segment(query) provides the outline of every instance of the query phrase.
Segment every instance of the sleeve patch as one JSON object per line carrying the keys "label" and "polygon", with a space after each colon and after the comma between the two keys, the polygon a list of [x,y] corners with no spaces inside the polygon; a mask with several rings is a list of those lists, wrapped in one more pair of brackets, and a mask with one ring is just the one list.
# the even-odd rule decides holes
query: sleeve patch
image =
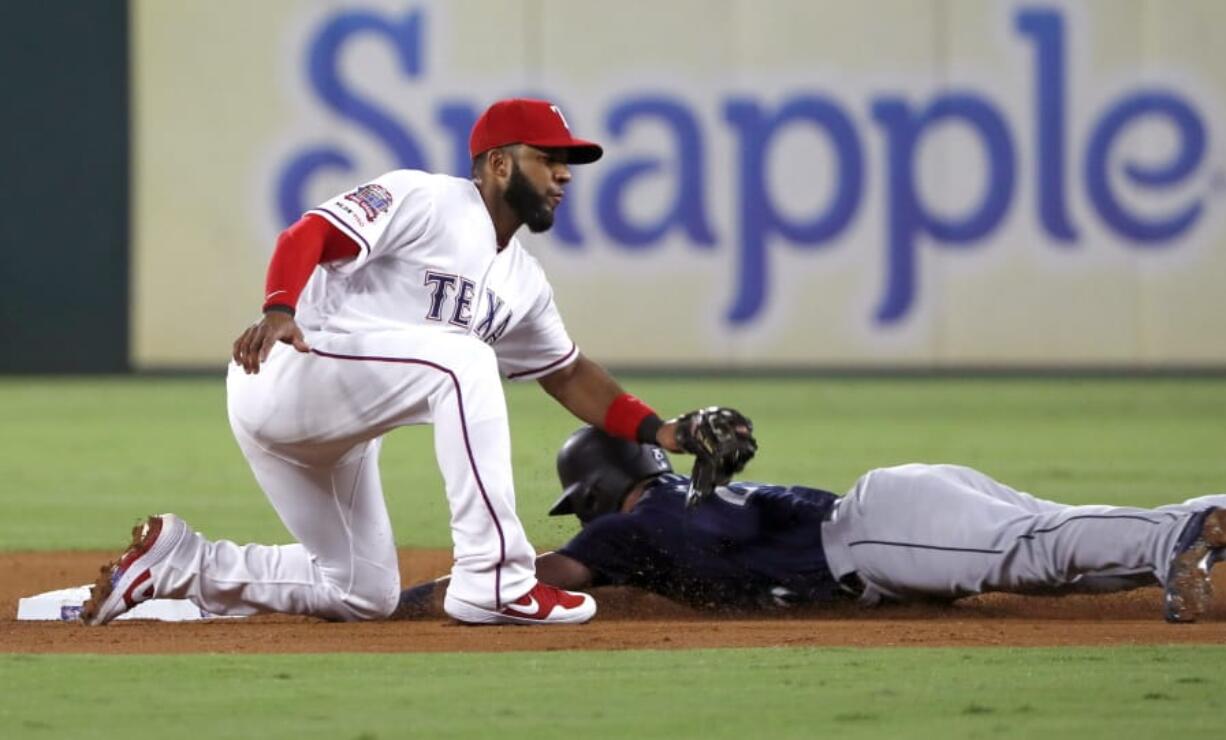
{"label": "sleeve patch", "polygon": [[363,210],[367,223],[373,223],[379,214],[388,212],[393,203],[393,196],[387,189],[377,184],[368,184],[359,187],[355,190],[343,196],[345,200],[355,203]]}

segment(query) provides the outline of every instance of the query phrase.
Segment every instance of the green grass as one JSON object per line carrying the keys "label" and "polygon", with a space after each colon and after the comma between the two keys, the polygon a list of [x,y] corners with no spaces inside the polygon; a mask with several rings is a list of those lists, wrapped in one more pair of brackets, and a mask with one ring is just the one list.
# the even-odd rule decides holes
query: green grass
{"label": "green grass", "polygon": [[[419,655],[99,656],[0,654],[0,736],[8,738],[281,737],[338,739],[420,737],[870,737],[1168,737],[1208,735],[1217,730],[1226,647],[1071,649],[720,650],[716,651]],[[634,380],[626,385],[668,415],[715,402],[738,406],[756,419],[762,450],[746,477],[844,490],[868,468],[908,461],[963,462],[1044,497],[1067,501],[1151,505],[1226,489],[1226,380]],[[284,542],[286,534],[255,484],[227,429],[223,380],[217,379],[0,380],[0,549],[114,548],[134,519],[149,512],[175,510],[212,537]],[[532,541],[542,549],[565,541],[575,524],[543,515],[556,494],[553,452],[576,422],[531,384],[509,387],[519,508]],[[391,435],[382,455],[385,490],[401,546],[447,546],[447,514],[427,429],[409,429]]]}
{"label": "green grass", "polygon": [[[761,451],[745,477],[783,483],[801,483],[842,491],[871,467],[912,461],[964,463],[1043,497],[1066,501],[1151,505],[1226,489],[1226,379],[1142,380],[841,380],[819,379],[724,380],[636,379],[626,385],[667,415],[715,402],[737,406],[757,420]],[[130,523],[149,512],[174,511],[210,536],[246,541],[283,542],[288,537],[252,478],[229,433],[222,377],[203,379],[110,378],[106,379],[0,380],[0,549],[110,548],[123,541]],[[561,544],[573,530],[573,522],[544,516],[557,493],[553,454],[577,422],[532,384],[508,385],[519,510],[532,541],[540,548]],[[390,435],[382,456],[383,486],[401,546],[449,546],[446,506],[427,428],[411,428]]]}
{"label": "green grass", "polygon": [[0,656],[0,723],[7,737],[242,738],[277,738],[345,740],[414,737],[584,738],[589,737],[813,738],[1025,738],[1208,737],[1218,732],[1224,682],[1220,671],[1226,648],[1157,647],[1129,649],[796,649],[432,655],[220,656],[176,657]]}

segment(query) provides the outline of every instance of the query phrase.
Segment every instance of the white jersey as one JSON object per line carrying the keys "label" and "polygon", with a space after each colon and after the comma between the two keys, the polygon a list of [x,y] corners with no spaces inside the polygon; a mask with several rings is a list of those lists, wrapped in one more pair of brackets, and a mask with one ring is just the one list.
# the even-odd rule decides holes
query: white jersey
{"label": "white jersey", "polygon": [[299,303],[297,319],[304,330],[349,334],[428,326],[444,332],[474,335],[494,348],[501,374],[510,379],[535,379],[573,363],[579,352],[567,333],[553,299],[553,291],[539,263],[514,238],[499,252],[494,227],[477,187],[470,180],[412,170],[397,170],[335,197],[307,212],[323,217],[352,239],[361,251],[356,258],[322,264],[308,282]]}

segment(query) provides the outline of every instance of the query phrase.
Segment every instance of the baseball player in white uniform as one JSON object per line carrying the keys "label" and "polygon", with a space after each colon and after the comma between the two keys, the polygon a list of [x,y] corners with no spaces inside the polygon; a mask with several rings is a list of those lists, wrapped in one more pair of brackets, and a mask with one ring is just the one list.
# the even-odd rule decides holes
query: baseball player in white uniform
{"label": "baseball player in white uniform", "polygon": [[480,117],[471,134],[472,180],[409,170],[394,171],[321,203],[281,235],[269,267],[264,317],[235,340],[228,381],[228,409],[233,432],[260,485],[297,543],[283,547],[208,540],[172,514],[154,516],[134,530],[132,543],[116,562],[105,566],[82,615],[87,624],[103,624],[148,598],[187,598],[213,614],[293,613],[346,621],[383,618],[396,608],[401,587],[394,538],[381,487],[378,462],[382,435],[400,426],[430,423],[451,512],[454,564],[444,606],[449,616],[466,623],[580,623],[596,613],[593,598],[537,582],[534,551],[516,514],[508,421],[501,379],[534,380],[577,417],[616,436],[679,451],[675,421],[666,422],[619,386],[603,368],[580,353],[564,327],[543,269],[513,236],[522,224],[537,233],[548,229],[571,177],[570,166],[598,160],[600,145],[573,137],[559,109],[546,101],[517,99],[497,102]]}

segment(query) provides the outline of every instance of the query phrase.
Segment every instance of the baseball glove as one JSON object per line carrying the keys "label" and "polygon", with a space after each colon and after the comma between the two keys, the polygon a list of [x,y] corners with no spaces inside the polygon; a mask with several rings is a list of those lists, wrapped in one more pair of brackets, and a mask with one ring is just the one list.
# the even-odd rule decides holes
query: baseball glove
{"label": "baseball glove", "polygon": [[714,491],[715,487],[729,482],[754,457],[758,445],[752,434],[753,428],[752,422],[742,414],[730,408],[712,406],[684,414],[674,420],[676,424],[676,440],[680,448],[696,456],[686,501],[687,508],[695,506]]}

